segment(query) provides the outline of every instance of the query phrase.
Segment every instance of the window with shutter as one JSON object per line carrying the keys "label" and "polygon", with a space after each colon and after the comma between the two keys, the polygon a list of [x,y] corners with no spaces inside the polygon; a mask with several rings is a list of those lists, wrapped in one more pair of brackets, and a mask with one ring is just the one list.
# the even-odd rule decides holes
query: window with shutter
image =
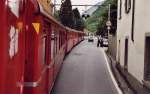
{"label": "window with shutter", "polygon": [[125,0],[125,12],[128,14],[130,12],[131,8],[131,0]]}
{"label": "window with shutter", "polygon": [[120,0],[119,11],[119,16],[118,14],[120,20],[122,17],[122,0]]}
{"label": "window with shutter", "polygon": [[150,55],[150,37],[146,37],[145,44],[145,69],[144,67],[145,72],[145,76],[144,77],[146,81],[150,81],[150,57],[149,59]]}

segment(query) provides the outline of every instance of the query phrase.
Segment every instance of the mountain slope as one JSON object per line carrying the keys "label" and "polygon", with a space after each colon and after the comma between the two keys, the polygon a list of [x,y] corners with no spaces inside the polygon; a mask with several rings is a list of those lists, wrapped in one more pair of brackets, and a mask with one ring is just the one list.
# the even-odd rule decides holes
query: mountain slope
{"label": "mountain slope", "polygon": [[86,21],[85,23],[86,27],[86,29],[87,29],[92,32],[96,32],[97,31],[97,27],[98,28],[105,26],[105,24],[108,18],[108,6],[109,4],[113,4],[114,0],[105,0],[103,4],[100,6],[99,7]]}

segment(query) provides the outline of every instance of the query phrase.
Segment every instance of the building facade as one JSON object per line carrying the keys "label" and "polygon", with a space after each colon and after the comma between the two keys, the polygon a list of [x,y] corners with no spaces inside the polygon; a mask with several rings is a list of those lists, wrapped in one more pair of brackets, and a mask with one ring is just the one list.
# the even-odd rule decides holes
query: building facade
{"label": "building facade", "polygon": [[113,3],[110,7],[110,17],[111,25],[108,36],[108,51],[111,56],[115,59],[116,58],[117,46],[117,32],[116,34],[117,26],[117,0],[114,0],[114,5]]}
{"label": "building facade", "polygon": [[[142,92],[142,90],[146,85],[146,88],[150,88],[150,11],[149,13],[150,5],[150,1],[148,0],[118,0],[118,11],[117,30],[117,55],[116,57],[117,61],[120,66],[120,67],[124,72],[124,74],[129,74],[125,76],[133,86],[135,90],[136,89],[140,91],[138,92]],[[146,94],[144,93],[138,93],[141,94]]]}

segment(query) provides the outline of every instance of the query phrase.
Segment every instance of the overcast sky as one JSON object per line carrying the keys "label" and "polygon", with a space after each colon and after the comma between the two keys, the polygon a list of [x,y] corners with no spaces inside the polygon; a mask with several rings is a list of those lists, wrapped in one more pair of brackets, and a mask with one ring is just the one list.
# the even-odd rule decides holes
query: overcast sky
{"label": "overcast sky", "polygon": [[[99,2],[104,1],[105,0],[71,0],[73,5],[76,4],[74,5],[79,4],[95,4]],[[82,6],[83,7],[80,6],[78,7],[77,7],[81,13],[87,9],[90,7],[86,7]],[[59,4],[60,4],[61,0],[56,0],[56,3]],[[51,0],[53,1],[55,0]],[[73,8],[75,8],[74,6]]]}

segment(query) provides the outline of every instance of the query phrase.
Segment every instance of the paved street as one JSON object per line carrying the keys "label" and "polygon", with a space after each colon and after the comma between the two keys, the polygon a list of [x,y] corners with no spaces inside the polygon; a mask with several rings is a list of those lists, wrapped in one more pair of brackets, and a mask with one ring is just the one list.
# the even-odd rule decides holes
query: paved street
{"label": "paved street", "polygon": [[90,43],[86,41],[84,41],[74,48],[66,58],[63,65],[61,70],[59,74],[53,89],[52,94],[121,94],[118,90],[117,85],[113,84],[116,82],[111,79],[113,78],[112,76],[109,68],[108,67],[108,61],[107,63],[106,57],[102,48],[97,48],[96,46],[96,42],[94,43]]}

